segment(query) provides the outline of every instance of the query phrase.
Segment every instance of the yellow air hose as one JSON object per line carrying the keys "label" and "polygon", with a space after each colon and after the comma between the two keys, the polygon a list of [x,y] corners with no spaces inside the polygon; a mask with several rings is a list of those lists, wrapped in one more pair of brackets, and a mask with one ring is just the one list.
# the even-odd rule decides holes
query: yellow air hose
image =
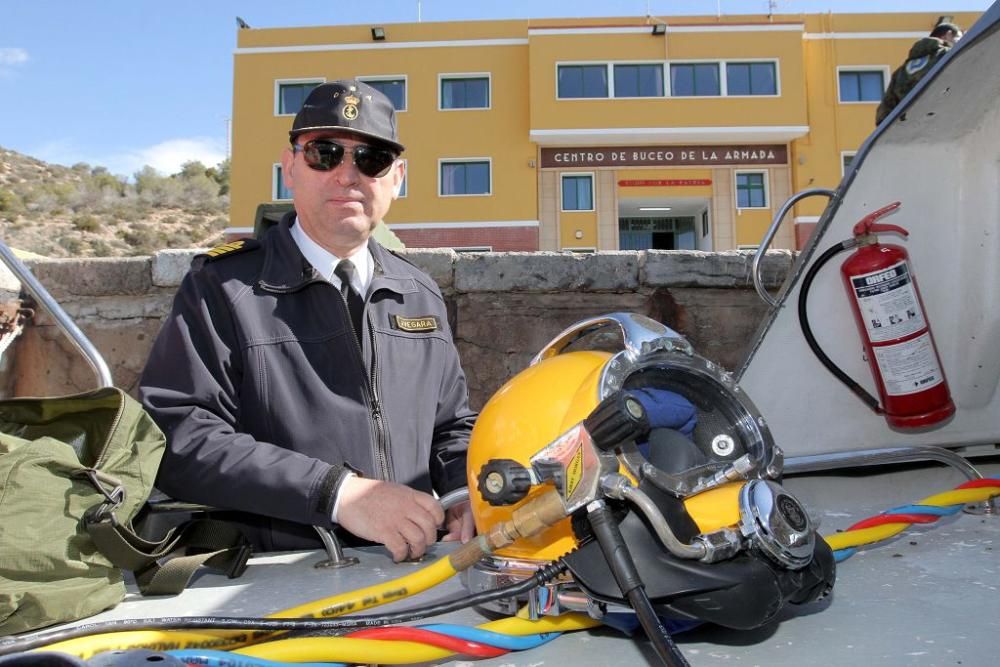
{"label": "yellow air hose", "polygon": [[[415,595],[441,583],[477,562],[483,556],[518,539],[539,533],[566,516],[559,494],[553,489],[528,502],[513,513],[511,520],[494,526],[488,532],[462,545],[450,554],[415,572],[384,583],[314,601],[271,614],[265,618],[333,618],[351,612],[358,612]],[[155,650],[194,649],[229,650],[274,638],[279,633],[240,631],[170,631],[140,630],[117,633],[106,633],[49,644],[37,650],[58,651],[86,659],[105,651],[144,648]]]}
{"label": "yellow air hose", "polygon": [[[864,545],[888,539],[907,529],[913,523],[904,521],[899,521],[866,528],[852,529],[823,537],[831,549],[835,551]],[[1000,493],[1000,480],[992,480],[993,485],[976,488],[962,488],[933,495],[918,501],[917,505],[936,507],[946,507],[986,501]],[[989,484],[991,479],[981,481]]]}
{"label": "yellow air hose", "polygon": [[[64,652],[85,659],[104,651],[146,648],[153,650],[196,649],[226,650],[265,640],[274,633],[242,631],[205,631],[201,632],[140,630],[83,637],[48,645],[39,650]],[[458,572],[451,562],[457,551],[415,572],[390,581],[310,602],[271,614],[266,618],[333,618],[351,612],[362,611],[417,594],[445,581]]]}
{"label": "yellow air hose", "polygon": [[[426,662],[444,659],[455,654],[448,650],[416,642],[369,639],[357,639],[345,637],[320,637],[279,640],[240,649],[232,652],[251,657],[282,662],[315,662],[319,661],[368,664],[395,665]],[[588,629],[601,623],[582,613],[571,613],[556,617],[543,617],[535,621],[517,617],[506,618],[476,626],[481,629],[499,633],[520,636],[554,632],[565,632]]]}

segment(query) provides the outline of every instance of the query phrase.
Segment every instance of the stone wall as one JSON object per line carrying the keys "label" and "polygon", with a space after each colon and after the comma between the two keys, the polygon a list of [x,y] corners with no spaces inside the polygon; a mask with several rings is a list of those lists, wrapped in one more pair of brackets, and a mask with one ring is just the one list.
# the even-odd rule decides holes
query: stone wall
{"label": "stone wall", "polygon": [[[457,254],[450,250],[407,250],[404,254],[438,282],[447,300],[456,341],[468,377],[472,403],[478,408],[560,331],[581,319],[616,311],[644,313],[686,336],[700,354],[732,370],[742,361],[766,308],[754,291],[750,278],[751,253],[743,252],[708,253],[693,251],[604,252],[595,254],[541,253],[509,253]],[[133,393],[149,349],[194,253],[190,251],[164,251],[154,256],[124,259],[34,260],[28,263],[34,274],[104,355],[117,385]],[[4,355],[0,378],[7,395],[58,395],[88,390],[96,385],[94,372],[49,315],[36,307],[22,334]],[[763,280],[773,289],[784,280],[793,258],[788,251],[771,251],[763,263]]]}

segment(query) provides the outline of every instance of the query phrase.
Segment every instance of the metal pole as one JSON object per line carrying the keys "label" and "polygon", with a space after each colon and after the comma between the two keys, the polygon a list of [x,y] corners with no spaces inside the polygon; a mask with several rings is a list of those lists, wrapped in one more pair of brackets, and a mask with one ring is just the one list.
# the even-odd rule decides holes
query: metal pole
{"label": "metal pole", "polygon": [[66,334],[91,365],[97,376],[99,387],[113,387],[112,377],[108,366],[98,350],[30,271],[2,240],[0,240],[0,259],[15,275],[31,295],[52,315],[60,329]]}

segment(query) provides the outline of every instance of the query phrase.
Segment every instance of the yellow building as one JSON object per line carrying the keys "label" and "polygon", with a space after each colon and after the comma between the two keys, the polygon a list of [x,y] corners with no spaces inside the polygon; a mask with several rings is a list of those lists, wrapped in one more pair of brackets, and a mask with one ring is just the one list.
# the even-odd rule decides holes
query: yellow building
{"label": "yellow building", "polygon": [[[239,30],[235,55],[231,186],[233,226],[251,227],[258,204],[289,201],[278,163],[293,116],[311,87],[326,80],[357,77],[387,92],[396,106],[407,171],[405,187],[385,222],[410,247],[507,250],[726,249],[757,247],[780,205],[793,193],[809,188],[836,188],[853,154],[872,130],[882,91],[916,39],[926,36],[940,18],[936,13],[516,20]],[[800,248],[827,202],[813,197],[798,204],[775,235],[773,248]],[[950,19],[968,29],[980,14],[960,12]]]}

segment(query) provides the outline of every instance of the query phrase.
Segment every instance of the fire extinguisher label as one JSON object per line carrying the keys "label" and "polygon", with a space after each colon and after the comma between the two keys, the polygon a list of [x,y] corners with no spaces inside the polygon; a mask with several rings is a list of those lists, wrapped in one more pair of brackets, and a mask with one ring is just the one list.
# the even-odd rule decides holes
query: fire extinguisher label
{"label": "fire extinguisher label", "polygon": [[929,332],[908,341],[893,345],[874,347],[873,352],[884,382],[886,393],[891,396],[907,395],[923,391],[942,383],[944,379]]}
{"label": "fire extinguisher label", "polygon": [[874,343],[898,339],[918,332],[926,328],[926,322],[913,285],[907,262],[902,261],[890,267],[868,274],[852,276],[851,281],[869,339]]}

